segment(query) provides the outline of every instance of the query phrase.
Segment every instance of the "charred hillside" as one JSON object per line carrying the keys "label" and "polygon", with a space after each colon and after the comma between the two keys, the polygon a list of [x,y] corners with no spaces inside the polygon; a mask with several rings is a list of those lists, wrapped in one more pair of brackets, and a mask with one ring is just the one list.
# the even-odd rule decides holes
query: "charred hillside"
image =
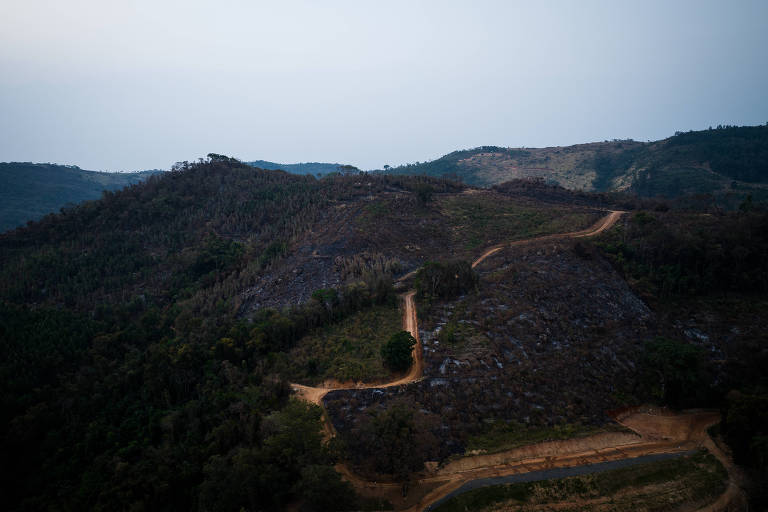
{"label": "charred hillside", "polygon": [[0,236],[0,339],[2,384],[0,430],[9,478],[4,484],[9,508],[46,508],[53,503],[76,509],[136,507],[141,508],[214,509],[277,507],[332,486],[338,503],[355,499],[330,468],[336,457],[320,438],[319,409],[289,401],[289,387],[275,368],[274,358],[293,349],[304,335],[379,304],[393,304],[392,277],[415,268],[428,259],[459,257],[490,240],[562,228],[567,219],[581,226],[593,214],[567,206],[549,208],[497,195],[489,202],[451,181],[397,176],[334,176],[324,179],[256,169],[219,157],[202,164],[187,164],[138,184],[68,209]]}

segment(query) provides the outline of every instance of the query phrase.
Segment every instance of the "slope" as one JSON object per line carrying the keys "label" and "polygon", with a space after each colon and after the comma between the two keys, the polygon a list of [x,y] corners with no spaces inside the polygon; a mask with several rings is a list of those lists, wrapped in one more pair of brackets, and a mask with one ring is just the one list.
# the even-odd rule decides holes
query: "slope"
{"label": "slope", "polygon": [[748,127],[719,126],[715,129],[677,133],[672,137],[660,141],[644,143],[631,140],[617,140],[562,147],[534,148],[505,148],[487,146],[450,153],[434,161],[406,165],[389,169],[390,174],[449,176],[473,185],[488,186],[519,178],[537,178],[557,183],[572,190],[603,191],[629,190],[643,196],[678,196],[686,194],[715,194],[731,204],[751,194],[757,200],[768,200],[768,125]]}
{"label": "slope", "polygon": [[99,198],[104,190],[115,190],[139,182],[160,171],[146,171],[131,173],[114,173],[87,171],[74,166],[12,162],[0,164],[0,232],[15,228],[29,221],[37,220],[47,214],[57,212],[63,207]]}

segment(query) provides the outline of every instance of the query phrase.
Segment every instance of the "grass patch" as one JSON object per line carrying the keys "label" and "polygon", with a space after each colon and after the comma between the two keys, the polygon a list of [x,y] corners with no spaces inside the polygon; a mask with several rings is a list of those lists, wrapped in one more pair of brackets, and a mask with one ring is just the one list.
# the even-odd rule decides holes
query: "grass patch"
{"label": "grass patch", "polygon": [[566,424],[549,427],[530,427],[514,421],[496,420],[488,424],[485,431],[469,438],[467,444],[467,451],[480,450],[486,453],[494,453],[544,441],[561,440],[590,435],[613,430],[624,430],[621,426],[611,424],[598,428],[576,424]]}
{"label": "grass patch", "polygon": [[278,372],[295,381],[310,384],[316,384],[327,379],[336,379],[342,381],[374,381],[389,377],[390,373],[383,365],[380,353],[381,348],[392,335],[402,329],[401,310],[395,305],[385,305],[371,308],[357,313],[336,324],[317,329],[301,339],[293,349],[275,365]]}
{"label": "grass patch", "polygon": [[391,212],[391,205],[389,201],[381,199],[378,199],[366,205],[356,220],[357,227],[366,229],[370,228],[379,222]]}
{"label": "grass patch", "polygon": [[435,512],[451,512],[505,510],[522,510],[531,505],[572,503],[576,500],[580,500],[573,510],[627,510],[631,509],[650,510],[671,510],[685,504],[712,500],[726,490],[727,472],[715,457],[705,451],[690,456],[638,465],[605,472],[554,480],[508,484],[476,489],[457,496],[435,508]]}

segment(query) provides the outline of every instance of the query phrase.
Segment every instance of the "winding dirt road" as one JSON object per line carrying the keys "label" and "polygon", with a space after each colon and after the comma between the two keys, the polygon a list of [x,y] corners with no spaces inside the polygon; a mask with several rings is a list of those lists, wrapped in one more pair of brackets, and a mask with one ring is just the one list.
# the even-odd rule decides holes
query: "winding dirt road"
{"label": "winding dirt road", "polygon": [[[403,302],[403,328],[411,334],[417,342],[413,349],[412,355],[414,362],[407,374],[393,381],[381,383],[365,383],[361,382],[351,383],[343,383],[333,380],[325,381],[322,386],[312,387],[294,383],[290,385],[299,397],[309,402],[322,406],[322,399],[329,391],[343,389],[378,389],[404,385],[421,380],[423,372],[422,349],[419,338],[417,317],[414,302],[415,290],[410,290],[401,295]],[[626,212],[620,211],[609,211],[609,213],[589,228],[574,232],[548,235],[496,245],[483,252],[472,264],[473,269],[488,257],[505,248],[547,240],[551,240],[594,236],[610,228]],[[396,282],[404,282],[416,275],[418,268],[397,279]]]}
{"label": "winding dirt road", "polygon": [[[735,482],[733,464],[712,442],[706,433],[706,428],[720,420],[718,413],[706,412],[677,415],[661,414],[645,411],[628,415],[615,420],[635,433],[606,433],[575,439],[539,443],[497,453],[463,457],[440,468],[435,467],[416,476],[406,497],[401,496],[401,484],[394,482],[371,482],[353,473],[341,463],[335,467],[362,495],[387,499],[399,510],[412,512],[421,511],[473,480],[525,473],[545,469],[573,467],[662,453],[680,453],[696,448],[707,447],[728,469],[730,480],[728,490],[718,501],[707,508],[707,512],[724,510],[738,493],[739,488]],[[338,389],[377,389],[404,385],[421,380],[423,373],[423,352],[419,337],[416,310],[414,303],[415,289],[401,295],[403,302],[403,326],[417,341],[413,351],[414,362],[407,374],[393,381],[382,383],[342,383],[327,380],[322,386],[313,387],[296,384],[291,385],[298,397],[322,407],[322,399],[330,391]],[[543,236],[496,245],[485,250],[471,265],[474,269],[489,257],[505,248],[549,240],[589,237],[597,235],[613,226],[625,211],[611,211],[590,227],[581,231]],[[331,437],[336,434],[328,416],[324,414],[326,436]],[[417,270],[400,277],[396,282],[402,282],[414,276]]]}

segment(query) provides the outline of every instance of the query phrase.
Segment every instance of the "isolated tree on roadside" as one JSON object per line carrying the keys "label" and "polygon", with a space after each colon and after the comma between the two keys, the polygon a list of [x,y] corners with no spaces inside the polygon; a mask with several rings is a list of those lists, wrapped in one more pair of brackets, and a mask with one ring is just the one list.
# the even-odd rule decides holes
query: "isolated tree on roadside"
{"label": "isolated tree on roadside", "polygon": [[406,331],[399,331],[390,337],[389,341],[381,348],[381,354],[385,364],[391,370],[397,372],[407,371],[413,362],[412,349],[416,345],[416,341],[410,333]]}

